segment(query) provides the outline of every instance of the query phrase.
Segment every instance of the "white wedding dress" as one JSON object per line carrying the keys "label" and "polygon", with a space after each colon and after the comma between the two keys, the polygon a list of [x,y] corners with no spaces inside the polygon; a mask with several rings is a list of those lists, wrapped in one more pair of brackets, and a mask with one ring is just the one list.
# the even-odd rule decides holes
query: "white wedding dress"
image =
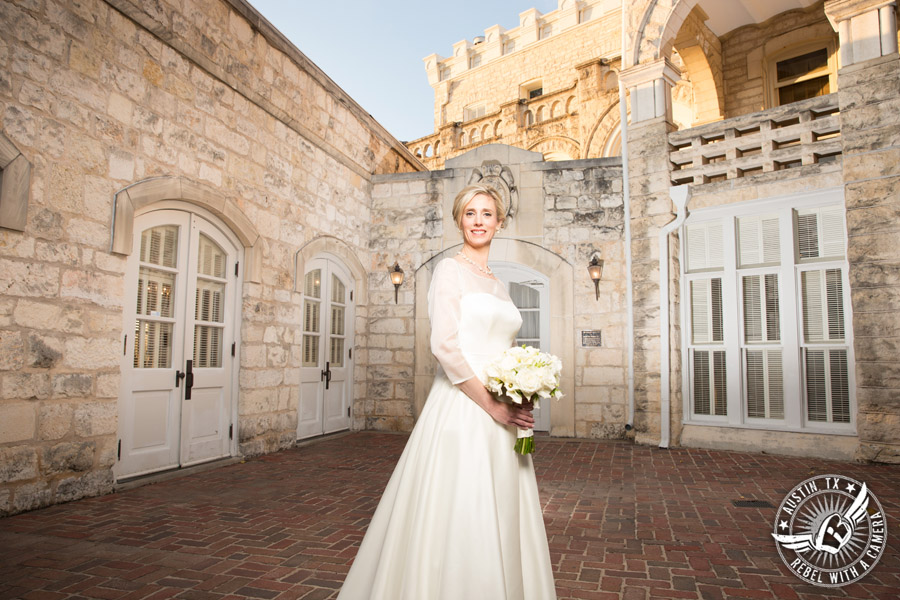
{"label": "white wedding dress", "polygon": [[422,411],[374,515],[340,594],[338,600],[552,600],[556,597],[547,541],[531,456],[520,456],[512,450],[516,440],[515,428],[500,425],[454,385],[475,375],[481,377],[483,366],[512,345],[522,320],[501,282],[480,275],[454,259],[446,259],[437,265],[429,292],[429,314],[432,324],[431,347],[441,367]]}

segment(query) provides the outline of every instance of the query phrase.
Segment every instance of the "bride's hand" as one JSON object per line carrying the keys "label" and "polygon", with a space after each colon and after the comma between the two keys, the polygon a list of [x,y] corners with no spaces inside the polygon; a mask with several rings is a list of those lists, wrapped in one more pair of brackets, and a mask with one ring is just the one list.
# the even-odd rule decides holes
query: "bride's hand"
{"label": "bride's hand", "polygon": [[475,402],[496,421],[503,425],[511,425],[525,429],[530,429],[534,427],[534,419],[532,414],[533,404],[529,402],[519,405],[501,401],[491,394],[475,376],[458,384],[459,389]]}
{"label": "bride's hand", "polygon": [[521,405],[513,404],[495,400],[495,405],[491,413],[492,418],[503,425],[512,425],[524,429],[530,429],[534,427],[534,418],[532,412],[534,406],[530,403],[526,403]]}

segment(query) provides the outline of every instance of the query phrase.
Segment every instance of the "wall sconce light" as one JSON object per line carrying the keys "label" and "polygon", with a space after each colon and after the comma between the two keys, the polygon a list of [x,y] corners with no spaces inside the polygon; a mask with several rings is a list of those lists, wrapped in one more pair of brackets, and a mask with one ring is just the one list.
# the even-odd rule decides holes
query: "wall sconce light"
{"label": "wall sconce light", "polygon": [[587,268],[591,279],[594,283],[595,287],[595,299],[599,301],[599,282],[602,276],[602,273],[604,261],[594,254]]}
{"label": "wall sconce light", "polygon": [[398,303],[398,294],[399,288],[403,281],[404,277],[404,272],[396,261],[392,268],[388,269],[391,281],[395,288],[395,304]]}

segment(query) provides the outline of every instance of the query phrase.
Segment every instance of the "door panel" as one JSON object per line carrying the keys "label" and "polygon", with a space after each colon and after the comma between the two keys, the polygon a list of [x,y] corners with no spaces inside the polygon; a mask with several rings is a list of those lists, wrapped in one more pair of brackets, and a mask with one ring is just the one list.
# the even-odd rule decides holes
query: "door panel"
{"label": "door panel", "polygon": [[335,259],[328,257],[312,259],[307,263],[304,284],[302,359],[298,421],[298,439],[349,429],[349,408],[351,404],[353,387],[351,351],[353,344],[354,307],[351,294],[353,280],[347,270]]}
{"label": "door panel", "polygon": [[[129,477],[214,459],[230,455],[229,425],[232,419],[232,357],[225,355],[225,343],[234,340],[235,304],[238,284],[233,274],[239,248],[210,222],[195,214],[173,210],[159,210],[137,217],[135,225],[136,236],[126,275],[126,285],[133,299],[124,316],[126,336],[120,397],[120,459],[115,469],[117,477]],[[188,394],[189,380],[194,380]]]}
{"label": "door panel", "polygon": [[[512,300],[520,311],[523,323],[517,335],[515,344],[535,347],[544,352],[549,352],[550,331],[549,326],[549,280],[540,273],[516,263],[491,262],[490,266],[494,273],[506,286]],[[550,431],[550,414],[553,402],[544,400],[534,411],[535,431]]]}
{"label": "door panel", "polygon": [[226,366],[223,348],[227,324],[233,324],[234,286],[228,283],[228,264],[233,265],[236,253],[226,238],[208,222],[194,218],[192,222],[194,257],[190,262],[189,279],[193,285],[192,306],[186,328],[192,334],[190,354],[192,358],[193,383],[190,400],[184,400],[182,431],[182,465],[191,464],[229,456],[230,390],[230,370]]}

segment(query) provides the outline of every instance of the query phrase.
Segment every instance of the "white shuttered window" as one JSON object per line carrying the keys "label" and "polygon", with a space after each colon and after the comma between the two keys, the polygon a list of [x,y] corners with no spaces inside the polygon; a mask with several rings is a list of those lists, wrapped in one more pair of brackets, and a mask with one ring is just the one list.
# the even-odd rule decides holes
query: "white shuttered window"
{"label": "white shuttered window", "polygon": [[770,429],[815,431],[852,434],[855,430],[855,410],[852,338],[846,258],[845,216],[839,189],[791,199],[781,199],[694,211],[684,229],[683,284],[686,400],[685,417],[688,422]]}
{"label": "white shuttered window", "polygon": [[722,293],[723,278],[711,272],[724,270],[723,231],[721,222],[709,222],[687,226],[687,260],[689,270],[704,275],[692,277],[688,283],[689,291],[691,323],[689,344],[689,361],[691,373],[691,414],[695,416],[725,417],[727,413],[727,370],[724,340],[723,299]]}

